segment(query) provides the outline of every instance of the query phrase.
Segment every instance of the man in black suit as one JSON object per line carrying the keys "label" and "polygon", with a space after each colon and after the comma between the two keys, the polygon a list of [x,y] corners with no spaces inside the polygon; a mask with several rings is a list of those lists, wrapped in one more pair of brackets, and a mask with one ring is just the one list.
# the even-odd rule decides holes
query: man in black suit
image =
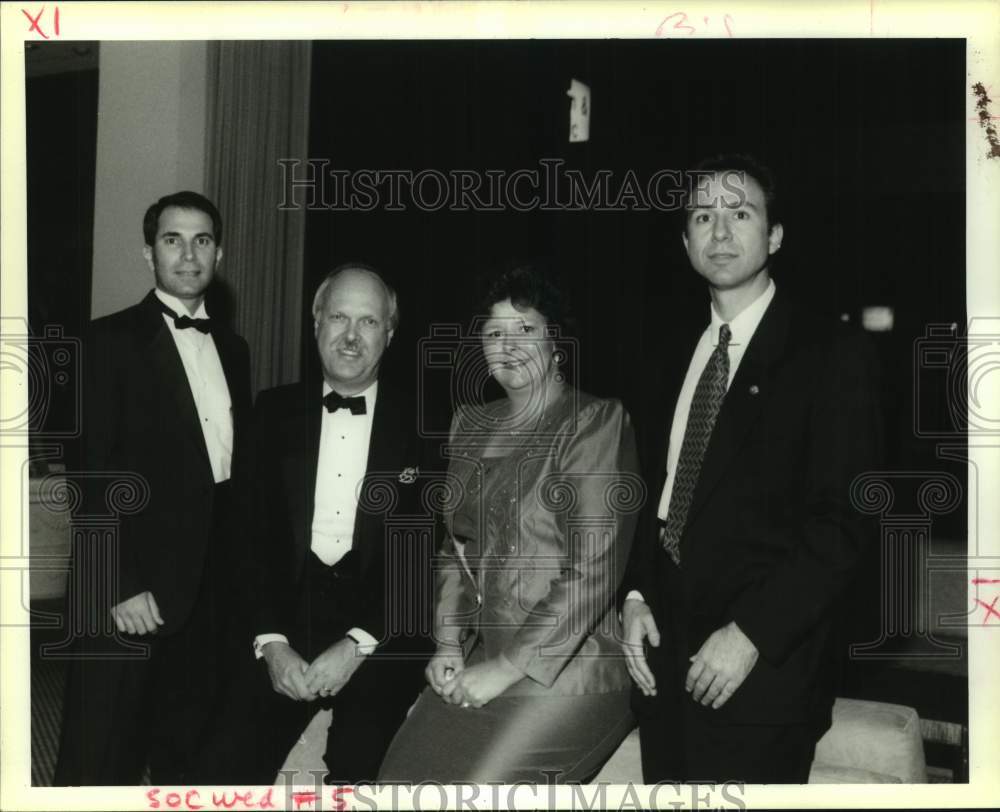
{"label": "man in black suit", "polygon": [[379,377],[380,362],[399,322],[396,295],[373,268],[355,262],[332,271],[317,290],[313,305],[314,328],[322,369],[322,380],[280,387],[260,393],[256,408],[256,445],[254,482],[256,591],[250,598],[256,665],[247,650],[248,682],[233,695],[254,697],[249,715],[246,700],[238,698],[219,731],[232,745],[221,763],[220,781],[261,784],[272,782],[292,746],[319,707],[333,708],[326,749],[327,784],[374,781],[388,745],[423,685],[422,671],[430,651],[431,561],[435,518],[419,497],[431,480],[420,468],[424,460],[416,430],[417,412],[412,396]]}
{"label": "man in black suit", "polygon": [[708,282],[712,321],[666,375],[662,392],[643,428],[651,504],[644,534],[638,537],[622,610],[625,638],[623,647],[636,687],[633,703],[640,725],[644,780],[741,781],[755,783],[806,783],[816,743],[830,723],[837,669],[832,635],[838,600],[850,580],[869,531],[849,501],[852,479],[877,466],[880,435],[873,354],[863,335],[794,305],[772,282],[769,266],[784,237],[772,175],[750,158],[727,155],[701,165],[703,179],[687,204],[683,241],[693,268]]}
{"label": "man in black suit", "polygon": [[250,407],[249,352],[245,342],[205,313],[204,297],[222,257],[222,222],[216,207],[199,193],[181,192],[161,198],[147,210],[143,223],[145,258],[157,286],[139,304],[93,322],[86,340],[83,388],[82,508],[76,519],[107,513],[116,474],[136,484],[136,505],[127,506],[114,547],[93,533],[77,543],[69,601],[78,636],[68,682],[60,751],[55,780],[56,785],[139,784],[147,762],[153,783],[178,784],[197,780],[198,748],[218,695],[219,655],[232,605],[221,586],[229,550],[232,515],[230,483],[241,465]]}

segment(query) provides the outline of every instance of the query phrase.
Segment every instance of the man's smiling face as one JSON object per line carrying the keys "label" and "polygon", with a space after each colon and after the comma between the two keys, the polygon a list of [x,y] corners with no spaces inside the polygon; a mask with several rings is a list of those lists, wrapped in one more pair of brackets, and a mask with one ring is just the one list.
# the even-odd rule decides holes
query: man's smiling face
{"label": "man's smiling face", "polygon": [[780,248],[783,231],[781,224],[769,225],[764,194],[758,182],[747,174],[723,172],[710,177],[708,184],[701,187],[688,214],[683,241],[692,265],[711,287],[719,291],[740,289],[751,286],[766,269],[770,256]]}
{"label": "man's smiling face", "polygon": [[213,278],[216,266],[222,256],[222,249],[216,244],[211,217],[206,213],[196,209],[169,206],[160,213],[154,245],[144,246],[144,256],[156,279],[156,285],[159,289],[180,299],[190,307],[200,302]]}

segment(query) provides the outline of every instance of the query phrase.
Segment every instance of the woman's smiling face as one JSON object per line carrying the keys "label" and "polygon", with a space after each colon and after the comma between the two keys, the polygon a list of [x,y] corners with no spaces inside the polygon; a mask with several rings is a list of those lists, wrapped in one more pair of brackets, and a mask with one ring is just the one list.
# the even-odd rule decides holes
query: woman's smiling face
{"label": "woman's smiling face", "polygon": [[554,342],[547,334],[545,317],[532,307],[522,308],[514,305],[509,298],[492,305],[489,317],[482,328],[482,342],[484,355],[491,375],[507,392],[520,390],[533,386],[541,386],[553,370]]}

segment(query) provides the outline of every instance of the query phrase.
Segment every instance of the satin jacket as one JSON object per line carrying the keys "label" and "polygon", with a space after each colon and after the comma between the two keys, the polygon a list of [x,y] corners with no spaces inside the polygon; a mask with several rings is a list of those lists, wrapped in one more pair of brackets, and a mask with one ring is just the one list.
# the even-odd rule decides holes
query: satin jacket
{"label": "satin jacket", "polygon": [[[577,695],[627,690],[630,683],[619,644],[620,628],[614,600],[629,554],[637,515],[644,499],[631,420],[619,401],[600,399],[569,388],[530,431],[504,434],[499,428],[506,402],[497,401],[480,408],[460,407],[453,420],[449,442],[448,499],[443,511],[448,534],[436,563],[436,640],[465,646],[471,663],[503,654],[528,675],[508,689],[504,695],[540,694]],[[459,542],[453,534],[455,511],[465,498],[481,498],[478,537]],[[493,439],[510,447],[507,456],[488,460],[497,466],[484,486],[483,454]]]}

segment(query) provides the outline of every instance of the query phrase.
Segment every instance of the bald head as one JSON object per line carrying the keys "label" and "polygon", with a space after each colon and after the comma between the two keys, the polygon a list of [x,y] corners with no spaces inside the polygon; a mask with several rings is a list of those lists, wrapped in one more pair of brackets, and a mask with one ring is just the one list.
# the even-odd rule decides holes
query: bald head
{"label": "bald head", "polygon": [[377,378],[380,361],[393,336],[398,313],[395,304],[395,294],[376,271],[365,267],[342,267],[331,273],[318,288],[313,304],[314,330],[325,379],[332,389],[343,395],[355,395],[367,389]]}
{"label": "bald head", "polygon": [[387,284],[377,270],[364,263],[345,263],[331,270],[320,284],[315,294],[312,306],[312,313],[315,321],[317,315],[324,306],[326,298],[331,287],[337,279],[346,274],[354,276],[359,275],[366,276],[374,280],[380,287],[388,309],[386,319],[390,330],[395,330],[399,321],[399,316],[396,291]]}

